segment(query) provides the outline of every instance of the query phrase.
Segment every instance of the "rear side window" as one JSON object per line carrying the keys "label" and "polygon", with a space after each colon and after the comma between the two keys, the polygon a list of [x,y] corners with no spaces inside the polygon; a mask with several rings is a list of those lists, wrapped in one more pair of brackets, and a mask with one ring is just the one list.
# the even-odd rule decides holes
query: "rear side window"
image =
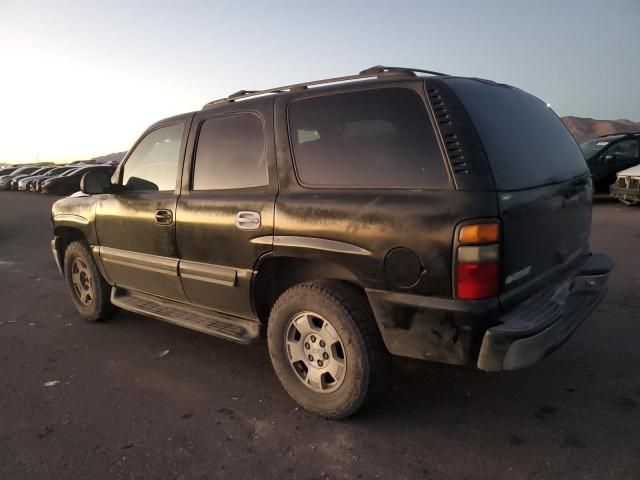
{"label": "rear side window", "polygon": [[518,190],[558,182],[587,172],[587,166],[582,152],[569,132],[559,118],[546,104],[536,97],[516,88],[474,79],[452,78],[444,80],[461,100],[478,132],[490,163],[498,190]]}
{"label": "rear side window", "polygon": [[258,116],[248,113],[242,113],[209,119],[202,123],[198,139],[193,178],[193,190],[210,190],[244,188],[264,186],[268,184],[268,177],[265,150],[265,137],[262,121]]}
{"label": "rear side window", "polygon": [[444,164],[424,103],[418,94],[406,88],[387,88],[374,90],[342,93],[304,99],[292,102],[289,107],[289,127],[297,173],[302,183],[309,186],[377,188],[410,188],[415,189],[448,188],[449,180]]}

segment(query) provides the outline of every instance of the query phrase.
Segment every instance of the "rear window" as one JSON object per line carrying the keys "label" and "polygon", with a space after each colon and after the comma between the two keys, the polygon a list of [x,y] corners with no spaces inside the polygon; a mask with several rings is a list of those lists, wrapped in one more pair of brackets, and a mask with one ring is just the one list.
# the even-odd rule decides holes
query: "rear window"
{"label": "rear window", "polygon": [[448,188],[449,180],[439,148],[423,102],[420,96],[411,90],[403,88],[382,89],[334,94],[304,99],[292,102],[289,107],[289,118],[290,132],[297,173],[302,183],[309,186],[371,188],[410,188],[415,189]]}
{"label": "rear window", "polygon": [[515,88],[473,79],[452,78],[444,80],[462,101],[478,132],[492,168],[497,190],[513,190],[529,188],[561,181],[587,172],[587,167],[582,152],[569,132],[554,112],[541,100],[521,90]]}

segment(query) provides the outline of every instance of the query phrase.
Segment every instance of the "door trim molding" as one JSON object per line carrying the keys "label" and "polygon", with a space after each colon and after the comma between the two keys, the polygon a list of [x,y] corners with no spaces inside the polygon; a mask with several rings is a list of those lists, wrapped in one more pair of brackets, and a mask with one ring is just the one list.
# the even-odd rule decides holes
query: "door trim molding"
{"label": "door trim molding", "polygon": [[101,260],[106,264],[115,264],[164,274],[176,277],[178,276],[178,259],[124,250],[101,246],[98,249]]}
{"label": "door trim molding", "polygon": [[289,247],[304,248],[342,253],[371,256],[371,251],[349,243],[333,240],[315,237],[289,236],[275,235],[277,236],[267,236],[257,237],[251,240],[251,243],[258,244],[273,244],[274,247]]}
{"label": "door trim molding", "polygon": [[181,278],[233,287],[237,287],[238,273],[236,268],[154,255],[112,248],[110,247],[98,246],[91,249],[107,267],[111,264],[120,265],[141,270],[150,271]]}
{"label": "door trim molding", "polygon": [[182,278],[203,282],[218,284],[231,287],[237,286],[237,271],[235,268],[185,260],[179,260],[178,275]]}

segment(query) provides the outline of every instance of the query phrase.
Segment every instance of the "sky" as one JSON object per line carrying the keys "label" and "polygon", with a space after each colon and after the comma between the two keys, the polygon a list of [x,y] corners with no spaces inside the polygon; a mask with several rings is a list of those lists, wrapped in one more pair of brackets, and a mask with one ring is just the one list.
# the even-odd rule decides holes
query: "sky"
{"label": "sky", "polygon": [[63,161],[77,160],[128,149],[147,126],[161,118],[201,108],[204,103],[242,89],[259,89],[323,78],[352,74],[377,64],[429,69],[456,75],[481,77],[515,85],[544,99],[560,115],[640,121],[640,0],[464,0],[272,1],[130,1],[0,0],[0,162]]}

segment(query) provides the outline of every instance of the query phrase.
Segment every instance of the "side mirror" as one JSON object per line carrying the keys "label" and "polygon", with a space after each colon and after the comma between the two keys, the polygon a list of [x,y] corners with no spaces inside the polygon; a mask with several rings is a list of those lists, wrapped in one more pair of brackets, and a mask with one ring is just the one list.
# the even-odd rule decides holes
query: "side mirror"
{"label": "side mirror", "polygon": [[83,193],[91,195],[92,194],[100,194],[109,192],[112,188],[111,175],[103,171],[98,171],[96,172],[89,172],[83,175],[80,184],[80,188]]}

